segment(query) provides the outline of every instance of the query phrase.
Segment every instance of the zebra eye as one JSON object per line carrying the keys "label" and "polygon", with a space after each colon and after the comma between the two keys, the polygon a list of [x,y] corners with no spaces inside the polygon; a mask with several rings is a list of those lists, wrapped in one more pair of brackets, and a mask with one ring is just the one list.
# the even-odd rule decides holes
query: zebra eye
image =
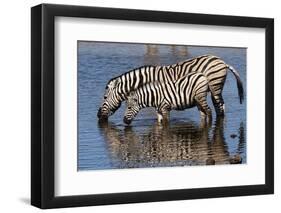
{"label": "zebra eye", "polygon": [[104,96],[104,99],[107,99],[107,96]]}
{"label": "zebra eye", "polygon": [[128,109],[131,110],[131,107],[129,105]]}
{"label": "zebra eye", "polygon": [[132,100],[135,102],[137,102],[137,99],[135,98]]}

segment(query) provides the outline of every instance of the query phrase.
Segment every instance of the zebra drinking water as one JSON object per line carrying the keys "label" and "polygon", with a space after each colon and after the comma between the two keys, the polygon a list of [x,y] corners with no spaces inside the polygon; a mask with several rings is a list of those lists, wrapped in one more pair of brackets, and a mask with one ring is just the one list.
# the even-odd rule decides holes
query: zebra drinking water
{"label": "zebra drinking water", "polygon": [[107,84],[105,90],[103,103],[99,109],[97,115],[100,120],[105,120],[115,112],[121,105],[122,101],[124,101],[130,92],[139,88],[148,83],[157,81],[162,82],[172,82],[186,75],[191,72],[196,72],[203,73],[208,80],[209,87],[213,92],[212,99],[217,115],[224,115],[224,103],[222,95],[222,92],[228,69],[233,73],[236,78],[238,91],[241,104],[243,100],[243,86],[239,74],[230,66],[226,64],[223,60],[218,57],[210,55],[204,55],[175,64],[166,66],[145,66],[134,69],[110,80]]}
{"label": "zebra drinking water", "polygon": [[182,110],[196,106],[197,106],[201,114],[201,118],[205,119],[207,115],[211,120],[211,110],[207,104],[208,82],[207,78],[201,73],[192,72],[186,76],[180,78],[174,82],[152,82],[145,85],[130,93],[127,100],[127,106],[123,120],[125,124],[130,124],[139,111],[143,108],[148,107],[152,107],[156,108],[158,120],[159,123],[167,123],[169,119],[169,112],[173,109],[178,110]]}

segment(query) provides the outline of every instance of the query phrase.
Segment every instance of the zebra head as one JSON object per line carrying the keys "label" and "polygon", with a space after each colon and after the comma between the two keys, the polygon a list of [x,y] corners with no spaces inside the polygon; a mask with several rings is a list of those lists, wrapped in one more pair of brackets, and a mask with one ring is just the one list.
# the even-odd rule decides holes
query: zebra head
{"label": "zebra head", "polygon": [[138,100],[137,93],[135,92],[131,92],[127,98],[126,105],[127,105],[126,107],[125,114],[123,119],[124,123],[129,124],[130,124],[136,115],[137,115],[141,108]]}
{"label": "zebra head", "polygon": [[118,91],[118,87],[119,81],[118,79],[113,79],[109,81],[105,89],[104,97],[103,98],[103,102],[100,107],[98,111],[97,116],[99,119],[100,120],[107,120],[109,116],[110,116],[121,106],[122,100],[122,93],[121,95]]}

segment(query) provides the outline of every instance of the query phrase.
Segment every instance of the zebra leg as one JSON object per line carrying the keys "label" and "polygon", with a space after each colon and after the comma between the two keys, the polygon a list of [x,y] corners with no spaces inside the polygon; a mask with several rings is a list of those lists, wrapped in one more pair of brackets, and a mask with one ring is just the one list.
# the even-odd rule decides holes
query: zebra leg
{"label": "zebra leg", "polygon": [[[219,81],[213,81],[209,82],[209,87],[211,94],[212,100],[217,116],[224,116],[225,112],[225,110],[224,101],[222,95],[223,88],[224,86],[225,78],[223,78]],[[226,78],[226,75],[225,76]]]}
{"label": "zebra leg", "polygon": [[202,129],[207,126],[206,119],[206,115],[202,110],[202,109],[199,105],[198,103],[197,106],[197,107],[200,113],[200,128]]}
{"label": "zebra leg", "polygon": [[163,116],[162,113],[158,112],[157,113],[157,120],[159,124],[161,124],[163,120]]}
{"label": "zebra leg", "polygon": [[160,111],[162,112],[158,111],[157,114],[157,119],[159,124],[168,124],[170,119],[169,120],[170,114],[168,110],[164,110],[166,111]]}
{"label": "zebra leg", "polygon": [[220,92],[220,94],[213,96],[212,97],[212,101],[214,105],[214,107],[216,111],[217,116],[221,116],[223,117],[225,113],[225,106],[223,98],[221,94]]}
{"label": "zebra leg", "polygon": [[170,109],[170,104],[168,103],[164,100],[163,101],[157,109],[157,113],[158,123],[161,124],[168,124],[169,122],[170,113],[171,107]]}
{"label": "zebra leg", "polygon": [[208,119],[211,123],[212,117],[212,113],[210,108],[207,103],[206,96],[201,96],[199,97],[195,97],[195,98],[197,105],[198,108],[200,112],[201,118],[201,120],[205,120],[207,116],[208,118]]}
{"label": "zebra leg", "polygon": [[167,105],[163,104],[162,106],[157,109],[157,119],[159,124],[167,124],[169,123],[170,111],[169,107]]}
{"label": "zebra leg", "polygon": [[170,111],[169,113],[168,109],[164,109],[166,110],[162,112],[163,118],[162,123],[164,124],[168,124],[170,119]]}

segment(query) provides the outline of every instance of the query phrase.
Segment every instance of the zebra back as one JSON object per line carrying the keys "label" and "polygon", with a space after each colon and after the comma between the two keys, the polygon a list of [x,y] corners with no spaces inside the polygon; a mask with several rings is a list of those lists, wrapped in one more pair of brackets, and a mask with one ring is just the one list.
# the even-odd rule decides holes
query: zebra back
{"label": "zebra back", "polygon": [[158,81],[149,83],[145,85],[130,93],[130,96],[134,96],[137,100],[138,104],[141,108],[153,106],[154,107],[161,105],[164,99],[171,105],[172,105],[179,109],[183,108],[186,106],[193,104],[193,97],[198,94],[205,92],[208,88],[208,82],[205,76],[201,73],[192,72],[187,75],[182,77],[175,81],[163,82]]}
{"label": "zebra back", "polygon": [[[192,72],[197,72],[204,73],[207,77],[210,82],[217,78],[220,74],[220,71],[224,71],[227,67],[223,60],[218,57],[210,55],[204,55],[184,61],[175,64],[164,66],[143,66],[130,71],[125,73],[118,77],[113,79],[118,81],[117,87],[119,93],[127,94],[132,91],[148,83],[156,81],[163,82],[175,81],[184,76]],[[222,77],[226,75],[226,71],[221,74]]]}

